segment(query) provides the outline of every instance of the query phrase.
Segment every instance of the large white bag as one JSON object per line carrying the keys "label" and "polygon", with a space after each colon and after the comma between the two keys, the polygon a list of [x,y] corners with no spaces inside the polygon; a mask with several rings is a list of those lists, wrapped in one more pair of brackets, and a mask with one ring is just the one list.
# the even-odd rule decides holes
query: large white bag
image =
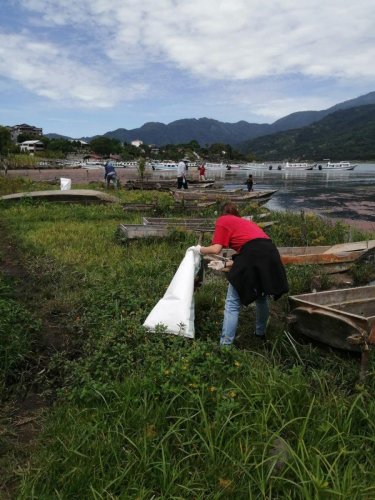
{"label": "large white bag", "polygon": [[70,190],[71,188],[71,179],[67,178],[60,178],[60,189],[63,190]]}
{"label": "large white bag", "polygon": [[191,338],[195,337],[194,322],[195,317],[194,304],[194,279],[200,267],[200,255],[189,248],[163,297],[156,305],[144,322],[144,326],[153,330],[159,325],[165,326],[167,332],[173,334]]}

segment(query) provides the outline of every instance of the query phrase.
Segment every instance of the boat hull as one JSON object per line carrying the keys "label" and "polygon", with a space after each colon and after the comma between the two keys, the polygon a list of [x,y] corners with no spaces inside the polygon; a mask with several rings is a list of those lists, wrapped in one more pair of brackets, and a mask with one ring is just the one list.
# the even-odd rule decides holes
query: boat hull
{"label": "boat hull", "polygon": [[361,352],[365,345],[375,345],[375,286],[367,286],[338,290],[298,295],[289,297],[291,312],[289,319],[292,332],[301,334],[312,339],[326,344],[332,347],[354,352]]}
{"label": "boat hull", "polygon": [[347,271],[352,267],[354,263],[360,260],[375,260],[375,240],[365,241],[328,246],[306,247],[278,247],[282,262],[286,265],[316,265],[323,266],[325,272],[330,274]]}

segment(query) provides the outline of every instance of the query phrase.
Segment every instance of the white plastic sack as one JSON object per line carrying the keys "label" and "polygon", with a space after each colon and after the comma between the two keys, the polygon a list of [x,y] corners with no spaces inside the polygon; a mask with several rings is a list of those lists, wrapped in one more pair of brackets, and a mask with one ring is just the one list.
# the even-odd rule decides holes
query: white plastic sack
{"label": "white plastic sack", "polygon": [[195,317],[194,302],[194,278],[200,267],[200,255],[192,250],[187,250],[184,258],[182,261],[162,299],[158,302],[145,321],[143,325],[153,331],[157,325],[161,325],[165,326],[167,332],[173,334],[191,338],[195,337],[194,321]]}
{"label": "white plastic sack", "polygon": [[60,178],[60,189],[63,190],[70,190],[71,188],[71,179],[67,178]]}

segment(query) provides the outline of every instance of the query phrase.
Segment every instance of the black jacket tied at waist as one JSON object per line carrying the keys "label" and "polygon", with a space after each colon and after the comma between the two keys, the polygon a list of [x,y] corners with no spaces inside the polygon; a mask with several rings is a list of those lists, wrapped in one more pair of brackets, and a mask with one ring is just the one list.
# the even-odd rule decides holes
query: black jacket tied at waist
{"label": "black jacket tied at waist", "polygon": [[263,295],[268,295],[273,296],[275,300],[285,293],[289,291],[286,273],[278,251],[271,239],[259,238],[247,242],[242,248],[239,254],[233,256],[234,263],[227,276],[229,281],[238,293],[242,304],[247,305]]}

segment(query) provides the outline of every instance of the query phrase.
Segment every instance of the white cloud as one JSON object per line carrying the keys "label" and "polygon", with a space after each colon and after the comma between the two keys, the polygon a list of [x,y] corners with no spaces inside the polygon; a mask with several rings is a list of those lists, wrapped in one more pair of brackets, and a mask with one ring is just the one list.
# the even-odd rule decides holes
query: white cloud
{"label": "white cloud", "polygon": [[58,100],[70,105],[78,104],[85,107],[95,107],[102,108],[111,107],[122,100],[131,99],[145,92],[145,86],[141,84],[130,84],[126,86],[121,86],[103,72],[100,71],[72,58],[61,48],[52,43],[35,41],[31,37],[24,35],[6,35],[0,33],[0,74],[14,80],[36,94],[54,100]]}
{"label": "white cloud", "polygon": [[[156,85],[151,78],[144,84],[139,73],[154,64],[170,70],[181,71],[206,85],[214,80],[251,84],[256,81],[289,75],[300,75],[305,78],[375,82],[375,37],[373,26],[375,7],[373,0],[329,0],[235,0],[110,0],[15,0],[22,10],[22,18],[28,29],[21,34],[0,35],[0,74],[12,79],[38,95],[72,104],[88,107],[111,107],[123,100],[133,100],[145,95],[149,86]],[[254,101],[253,106],[264,112],[266,116],[278,116],[293,102],[274,99],[274,104],[265,108]],[[38,25],[47,41],[41,43],[38,38]],[[310,102],[301,98],[301,105],[304,110]],[[77,40],[86,40],[87,44],[78,44]],[[321,109],[323,100],[315,101]]]}
{"label": "white cloud", "polygon": [[24,7],[38,14],[47,23],[74,25],[83,30],[95,30],[107,51],[107,55],[125,66],[134,60],[143,61],[152,58],[172,63],[189,72],[209,78],[223,78],[231,80],[247,79],[293,72],[317,77],[328,76],[350,78],[354,75],[375,78],[373,20],[375,16],[375,5],[373,1],[325,0],[267,0],[204,0],[145,0],[141,2],[133,0],[82,0],[78,2],[71,0],[19,0]]}

